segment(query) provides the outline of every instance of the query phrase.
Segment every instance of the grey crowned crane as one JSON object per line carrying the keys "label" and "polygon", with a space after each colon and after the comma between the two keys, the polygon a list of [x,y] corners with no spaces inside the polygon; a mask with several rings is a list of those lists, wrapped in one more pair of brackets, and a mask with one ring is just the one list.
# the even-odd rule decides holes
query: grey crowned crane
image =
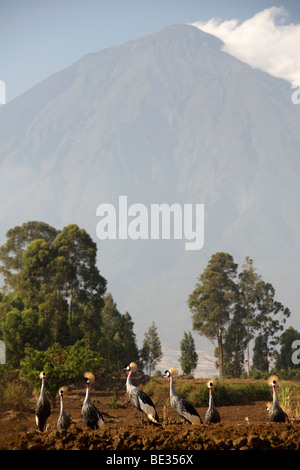
{"label": "grey crowned crane", "polygon": [[173,376],[177,375],[177,370],[171,367],[170,369],[165,371],[165,377],[167,377],[170,384],[170,403],[171,407],[175,409],[178,415],[183,418],[187,422],[191,424],[203,424],[202,420],[200,416],[193,406],[193,405],[188,402],[177,395],[174,390],[173,380]]}
{"label": "grey crowned crane", "polygon": [[84,383],[86,383],[86,393],[81,412],[83,418],[87,426],[91,429],[98,429],[104,425],[104,421],[101,414],[94,404],[90,401],[90,383],[93,383],[95,381],[95,377],[92,373],[88,372],[84,374]]}
{"label": "grey crowned crane", "polygon": [[214,385],[215,385],[215,381],[213,380],[209,380],[211,381],[208,381],[207,385],[209,389],[209,407],[205,415],[205,424],[219,423],[221,421],[221,417],[219,412],[217,408],[215,407],[214,403],[212,390]]}
{"label": "grey crowned crane", "polygon": [[68,429],[72,423],[72,420],[69,415],[65,412],[64,405],[63,396],[65,390],[63,386],[59,391],[60,399],[60,412],[59,417],[57,423],[57,430],[64,429]]}
{"label": "grey crowned crane", "polygon": [[281,422],[288,423],[289,421],[288,415],[283,411],[278,402],[276,390],[276,383],[277,377],[272,376],[269,380],[269,384],[273,385],[272,386],[273,392],[273,402],[272,407],[269,413],[269,418],[270,422]]}
{"label": "grey crowned crane", "polygon": [[141,413],[142,418],[142,422],[144,422],[143,417],[144,413],[148,419],[148,423],[160,424],[159,422],[159,418],[154,405],[150,397],[143,391],[137,387],[132,384],[131,380],[131,376],[132,372],[136,371],[137,367],[136,363],[132,362],[123,370],[127,370],[126,392],[130,400],[133,404]]}
{"label": "grey crowned crane", "polygon": [[36,424],[39,430],[40,431],[44,431],[46,429],[47,421],[51,413],[51,405],[49,400],[46,395],[45,390],[45,380],[46,376],[45,372],[40,372],[39,376],[42,381],[41,389],[39,398],[36,404],[35,410],[35,414]]}

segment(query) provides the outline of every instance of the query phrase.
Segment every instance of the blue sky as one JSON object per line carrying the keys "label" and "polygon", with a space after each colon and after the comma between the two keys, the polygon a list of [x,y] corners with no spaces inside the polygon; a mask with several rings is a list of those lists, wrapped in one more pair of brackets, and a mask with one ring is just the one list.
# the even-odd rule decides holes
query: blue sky
{"label": "blue sky", "polygon": [[257,13],[273,6],[283,6],[290,16],[284,20],[288,23],[300,24],[300,3],[295,0],[254,0],[250,2],[246,0],[81,0],[1,0],[0,7],[0,79],[6,83],[7,101],[11,100],[50,75],[70,65],[88,53],[98,51],[155,32],[168,25],[180,23],[208,22],[212,18],[218,18],[220,22],[233,19],[243,22]]}

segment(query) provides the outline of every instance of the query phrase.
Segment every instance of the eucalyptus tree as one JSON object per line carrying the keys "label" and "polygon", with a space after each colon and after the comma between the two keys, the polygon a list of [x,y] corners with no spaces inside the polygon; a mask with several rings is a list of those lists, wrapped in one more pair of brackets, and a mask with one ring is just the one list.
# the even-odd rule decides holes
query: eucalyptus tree
{"label": "eucalyptus tree", "polygon": [[[7,334],[10,329],[8,319],[12,320],[13,316],[7,317],[8,313],[16,310],[15,305],[19,311],[25,310],[37,312],[39,316],[39,323],[47,326],[52,342],[57,342],[63,345],[71,344],[82,338],[86,338],[90,347],[95,347],[99,337],[101,322],[101,310],[104,304],[103,299],[106,289],[106,280],[100,273],[96,264],[97,252],[97,246],[86,231],[73,224],[58,230],[42,222],[31,221],[7,231],[7,242],[0,248],[0,270],[4,281],[0,301],[0,329]],[[21,330],[22,321],[17,322]],[[17,319],[16,311],[13,318]]]}
{"label": "eucalyptus tree", "polygon": [[189,297],[189,307],[192,313],[193,329],[201,335],[205,336],[213,342],[217,341],[218,353],[218,361],[220,377],[223,377],[223,342],[225,330],[228,324],[235,305],[238,299],[238,290],[236,282],[237,269],[237,265],[230,254],[222,252],[218,252],[211,256],[207,266],[199,277],[195,289]]}

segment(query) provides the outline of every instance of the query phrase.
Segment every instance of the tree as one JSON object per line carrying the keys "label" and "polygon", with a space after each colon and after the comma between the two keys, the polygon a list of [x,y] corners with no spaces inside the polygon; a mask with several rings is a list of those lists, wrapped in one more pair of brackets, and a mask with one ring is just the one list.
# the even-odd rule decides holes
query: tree
{"label": "tree", "polygon": [[231,377],[240,377],[243,371],[244,367],[244,352],[246,345],[246,334],[245,327],[243,323],[243,311],[237,306],[234,312],[233,316],[225,333],[224,338],[223,354],[224,364],[224,375]]}
{"label": "tree", "polygon": [[240,325],[243,325],[247,352],[247,371],[248,379],[250,376],[250,342],[253,338],[258,326],[257,323],[257,290],[258,282],[262,279],[257,274],[253,265],[253,260],[247,256],[244,263],[242,272],[238,276],[239,281],[238,285],[239,289],[239,297],[238,304]]}
{"label": "tree", "polygon": [[146,370],[146,372],[149,376],[155,369],[156,365],[161,359],[163,355],[160,341],[158,336],[156,324],[153,321],[148,330],[144,336],[144,340],[142,348],[140,352],[140,356],[143,366]]}
{"label": "tree", "polygon": [[56,265],[55,274],[65,299],[68,303],[69,315],[69,325],[74,338],[80,339],[83,331],[88,340],[90,346],[95,347],[99,333],[101,321],[100,313],[104,304],[103,299],[106,289],[106,281],[100,273],[96,265],[97,247],[87,232],[73,223],[63,229],[53,241],[53,247],[56,252]]}
{"label": "tree", "polygon": [[269,372],[269,369],[268,350],[267,339],[265,335],[261,334],[255,338],[255,341],[253,349],[253,369],[265,372]]}
{"label": "tree", "polygon": [[101,275],[96,265],[97,247],[85,230],[81,229],[75,224],[70,225],[59,231],[41,222],[29,222],[8,231],[6,244],[0,247],[0,260],[2,264],[0,270],[4,277],[3,293],[0,300],[0,315],[3,322],[8,311],[8,297],[18,299],[22,305],[24,310],[32,310],[38,312],[40,320],[45,322],[51,337],[51,342],[58,342],[63,345],[71,344],[82,338],[87,338],[90,347],[95,348],[99,337],[101,324],[101,310],[104,304],[103,299],[106,289],[106,281]]}
{"label": "tree", "polygon": [[190,331],[188,333],[184,331],[184,334],[180,344],[181,354],[179,361],[181,365],[182,370],[185,375],[188,374],[197,367],[198,360],[198,356],[195,347],[195,343]]}
{"label": "tree", "polygon": [[15,309],[9,311],[1,325],[2,338],[6,346],[6,363],[14,367],[19,367],[20,361],[25,357],[25,348],[29,345],[37,349],[50,347],[50,336],[47,332],[47,329],[43,320],[39,318],[38,312],[31,310],[24,310],[20,311]]}
{"label": "tree", "polygon": [[67,302],[60,291],[59,287],[55,281],[55,269],[54,269],[56,253],[52,246],[44,239],[38,239],[31,241],[22,255],[22,269],[15,275],[14,286],[14,291],[17,296],[22,299],[25,308],[30,308],[35,310],[40,313],[40,317],[44,320],[48,327],[51,334],[52,341],[64,344],[69,334],[68,327],[68,316],[67,318],[68,307]]}
{"label": "tree", "polygon": [[42,239],[51,244],[60,231],[43,222],[31,221],[25,223],[21,226],[17,226],[10,230],[6,233],[7,241],[4,245],[0,247],[0,261],[2,264],[0,271],[4,277],[5,283],[5,287],[8,289],[13,289],[15,284],[15,275],[23,269],[23,261],[22,257],[23,253],[31,242],[37,239]]}
{"label": "tree", "polygon": [[218,361],[220,376],[223,377],[223,339],[225,328],[229,321],[232,310],[237,299],[237,286],[235,281],[237,270],[237,264],[235,264],[232,256],[227,253],[220,252],[213,255],[203,273],[199,276],[199,280],[193,292],[189,297],[189,307],[192,313],[193,325],[194,330],[210,339],[212,342],[217,341],[219,359]]}
{"label": "tree", "polygon": [[128,312],[123,315],[118,311],[117,306],[112,297],[111,293],[107,293],[104,298],[104,307],[102,311],[102,321],[99,341],[98,342],[97,348],[104,360],[106,367],[112,370],[118,370],[127,363],[138,361],[138,352],[135,340],[135,335],[133,331],[133,323]]}

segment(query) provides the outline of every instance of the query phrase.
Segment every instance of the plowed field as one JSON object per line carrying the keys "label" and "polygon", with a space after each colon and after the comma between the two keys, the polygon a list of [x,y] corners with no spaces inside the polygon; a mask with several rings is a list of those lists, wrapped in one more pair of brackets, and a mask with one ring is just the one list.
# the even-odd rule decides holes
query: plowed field
{"label": "plowed field", "polygon": [[[175,412],[169,406],[158,404],[157,409],[161,421],[161,425],[151,425],[143,424],[139,413],[128,400],[125,394],[125,377],[118,392],[118,398],[114,408],[112,405],[112,390],[105,390],[91,389],[91,399],[101,412],[105,421],[105,425],[102,429],[93,431],[87,428],[81,416],[81,407],[85,392],[84,387],[80,389],[70,388],[65,395],[65,409],[71,416],[74,423],[68,430],[56,431],[56,424],[59,413],[58,405],[52,409],[52,413],[49,419],[49,429],[44,432],[36,431],[34,411],[35,399],[31,399],[29,407],[27,412],[6,411],[0,413],[0,450],[157,450],[263,450],[267,449],[300,450],[300,422],[292,418],[290,423],[269,423],[265,402],[258,402],[245,406],[232,406],[218,407],[223,421],[218,424],[193,426],[180,422]],[[207,407],[197,409],[203,421]]]}

